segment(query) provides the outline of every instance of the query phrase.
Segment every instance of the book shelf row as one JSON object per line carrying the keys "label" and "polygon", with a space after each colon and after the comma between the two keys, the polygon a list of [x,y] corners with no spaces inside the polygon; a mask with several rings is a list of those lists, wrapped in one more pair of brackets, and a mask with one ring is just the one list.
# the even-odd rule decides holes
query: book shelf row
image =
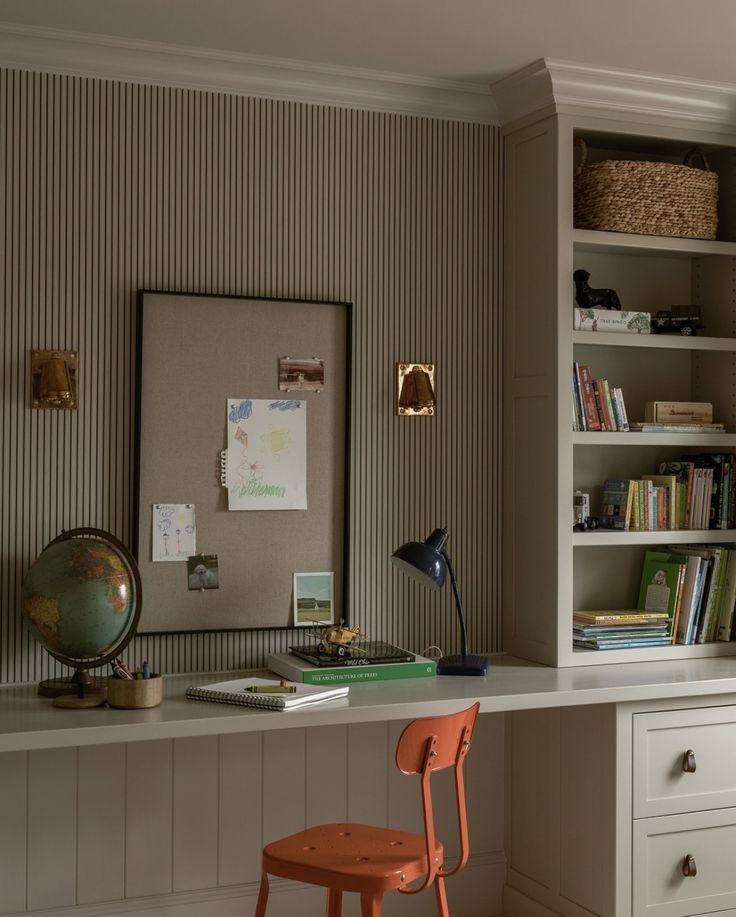
{"label": "book shelf row", "polygon": [[602,528],[624,531],[668,531],[675,530],[732,529],[736,523],[736,472],[733,455],[728,453],[704,453],[683,456],[681,460],[661,462],[657,473],[643,474],[640,479],[608,479],[604,482],[599,523]]}
{"label": "book shelf row", "polygon": [[736,640],[736,548],[725,545],[692,544],[675,547],[670,545],[667,551],[646,551],[643,562],[637,607],[620,611],[578,611],[573,613],[573,646],[580,649],[604,650],[676,645],[690,646],[716,642],[728,643]]}

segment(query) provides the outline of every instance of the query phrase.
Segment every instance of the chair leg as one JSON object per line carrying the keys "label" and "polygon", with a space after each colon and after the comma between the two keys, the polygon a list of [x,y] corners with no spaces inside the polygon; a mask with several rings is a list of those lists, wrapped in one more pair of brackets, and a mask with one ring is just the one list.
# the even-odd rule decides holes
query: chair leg
{"label": "chair leg", "polygon": [[449,913],[446,894],[445,881],[443,877],[437,876],[434,883],[439,916],[442,917],[449,917]]}
{"label": "chair leg", "polygon": [[361,907],[361,917],[380,917],[381,909],[382,893],[361,893],[360,899]]}
{"label": "chair leg", "polygon": [[254,917],[265,917],[267,904],[269,893],[269,883],[267,873],[263,872],[262,874],[258,898]]}
{"label": "chair leg", "polygon": [[341,917],[342,913],[342,890],[329,888],[328,891],[326,917]]}

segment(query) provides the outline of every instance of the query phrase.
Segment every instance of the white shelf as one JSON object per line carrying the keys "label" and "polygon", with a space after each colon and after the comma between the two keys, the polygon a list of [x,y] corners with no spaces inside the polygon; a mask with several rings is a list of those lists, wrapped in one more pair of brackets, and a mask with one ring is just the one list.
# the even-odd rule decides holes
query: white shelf
{"label": "white shelf", "polygon": [[611,545],[644,545],[665,544],[736,543],[736,529],[719,530],[715,529],[707,530],[675,530],[653,531],[610,531],[572,532],[572,544],[576,547],[593,547]]}
{"label": "white shelf", "polygon": [[684,336],[673,334],[638,334],[606,332],[572,331],[572,338],[573,344],[579,344],[603,346],[686,350],[690,351],[713,352],[736,352],[736,338],[729,338],[698,336]]}
{"label": "white shelf", "polygon": [[572,432],[572,445],[625,446],[666,446],[717,447],[736,448],[736,434],[730,433],[664,433],[610,432]]}
{"label": "white shelf", "polygon": [[693,258],[713,255],[736,256],[736,243],[727,242],[652,236],[578,229],[572,229],[572,239],[574,248],[579,251],[613,254],[639,254],[652,256]]}
{"label": "white shelf", "polygon": [[736,642],[711,642],[702,644],[636,648],[613,650],[588,650],[576,647],[572,647],[572,654],[576,665],[592,665],[597,666],[618,663],[664,662],[680,659],[691,659],[717,656],[722,657],[736,655]]}

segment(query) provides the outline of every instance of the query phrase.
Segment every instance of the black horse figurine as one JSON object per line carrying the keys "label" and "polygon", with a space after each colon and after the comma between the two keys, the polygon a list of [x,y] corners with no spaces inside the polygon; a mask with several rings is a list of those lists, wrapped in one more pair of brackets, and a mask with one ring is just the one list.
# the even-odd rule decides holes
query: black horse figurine
{"label": "black horse figurine", "polygon": [[575,282],[576,302],[580,308],[599,308],[621,310],[621,304],[617,293],[612,289],[595,289],[590,287],[588,283],[590,273],[582,268],[574,272],[573,277]]}

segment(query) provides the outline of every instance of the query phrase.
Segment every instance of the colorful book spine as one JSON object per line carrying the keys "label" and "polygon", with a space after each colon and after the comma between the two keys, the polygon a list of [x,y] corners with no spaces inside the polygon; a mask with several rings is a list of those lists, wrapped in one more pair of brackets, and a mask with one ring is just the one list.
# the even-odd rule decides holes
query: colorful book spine
{"label": "colorful book spine", "polygon": [[609,529],[628,530],[630,521],[630,505],[632,497],[631,484],[630,480],[617,480],[609,479],[604,482],[603,489],[601,514],[600,518],[602,526]]}
{"label": "colorful book spine", "polygon": [[726,563],[726,569],[716,632],[716,640],[721,641],[730,641],[733,627],[734,611],[736,604],[736,549],[728,549],[728,559]]}
{"label": "colorful book spine", "polygon": [[575,410],[577,421],[576,429],[582,432],[586,430],[584,413],[581,390],[579,371],[579,365],[576,361],[573,365],[572,379],[573,389],[573,398],[575,406]]}
{"label": "colorful book spine", "polygon": [[584,411],[586,429],[590,431],[601,431],[601,425],[597,408],[590,370],[587,365],[581,364],[579,370],[580,385]]}
{"label": "colorful book spine", "polygon": [[606,406],[611,423],[613,432],[617,432],[619,429],[613,403],[610,386],[607,379],[602,379],[605,394]]}
{"label": "colorful book spine", "polygon": [[628,431],[628,423],[625,419],[621,389],[616,387],[610,387],[611,401],[616,424],[620,432],[624,432]]}
{"label": "colorful book spine", "polygon": [[630,520],[630,528],[634,531],[641,531],[641,520],[639,500],[640,482],[637,480],[632,482],[632,514]]}
{"label": "colorful book spine", "polygon": [[728,528],[729,504],[730,494],[733,482],[732,483],[733,471],[732,458],[724,454],[722,485],[721,489],[718,522],[718,528],[724,529]]}
{"label": "colorful book spine", "polygon": [[699,579],[702,560],[698,555],[688,555],[685,569],[680,610],[674,625],[675,643],[681,645],[687,644],[693,617],[695,612],[696,590]]}
{"label": "colorful book spine", "polygon": [[603,430],[609,432],[613,431],[612,419],[608,410],[608,406],[605,392],[604,379],[597,379],[593,381],[593,385],[596,402]]}

